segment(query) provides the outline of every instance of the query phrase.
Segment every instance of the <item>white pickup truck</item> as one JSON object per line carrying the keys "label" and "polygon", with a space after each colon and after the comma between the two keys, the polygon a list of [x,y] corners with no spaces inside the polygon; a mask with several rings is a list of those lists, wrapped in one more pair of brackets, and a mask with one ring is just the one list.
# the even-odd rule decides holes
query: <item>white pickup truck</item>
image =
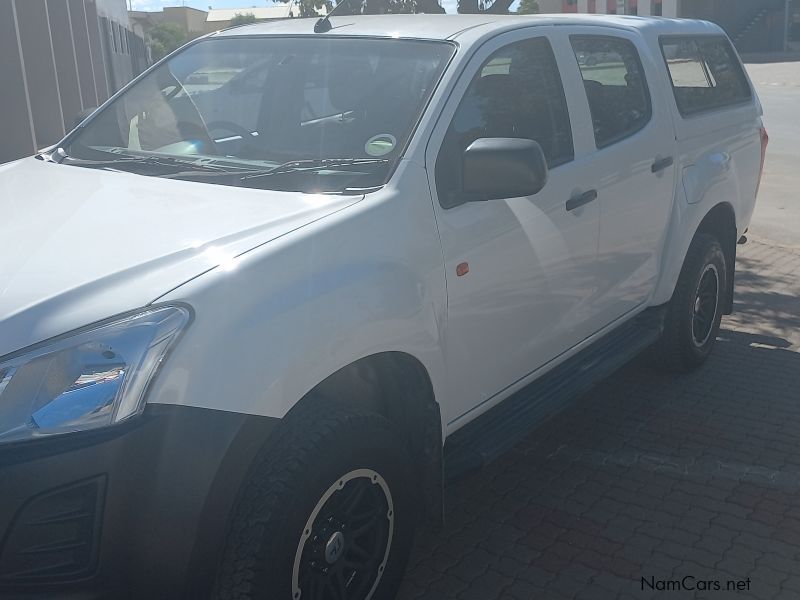
{"label": "white pickup truck", "polygon": [[299,19],[235,28],[194,41],[136,79],[54,147],[0,169],[0,597],[267,598],[277,600],[386,599],[398,588],[417,523],[441,521],[445,480],[488,462],[597,381],[645,349],[673,371],[701,366],[712,350],[722,315],[731,311],[736,253],[753,211],[767,140],[758,99],[729,40],[717,26],[704,22],[605,16],[334,16],[321,22]]}

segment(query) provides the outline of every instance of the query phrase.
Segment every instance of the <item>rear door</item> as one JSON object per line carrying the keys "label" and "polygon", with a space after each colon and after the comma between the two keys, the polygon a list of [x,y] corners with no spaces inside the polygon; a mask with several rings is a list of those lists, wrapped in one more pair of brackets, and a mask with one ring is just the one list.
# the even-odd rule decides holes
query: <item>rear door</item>
{"label": "rear door", "polygon": [[600,283],[594,308],[598,322],[611,322],[645,303],[653,293],[657,282],[661,255],[674,198],[676,145],[667,88],[650,52],[635,34],[608,28],[580,27],[570,32],[569,39],[584,87],[581,97],[591,116],[592,130],[585,133],[595,148],[585,169],[596,191],[600,213],[597,268]]}

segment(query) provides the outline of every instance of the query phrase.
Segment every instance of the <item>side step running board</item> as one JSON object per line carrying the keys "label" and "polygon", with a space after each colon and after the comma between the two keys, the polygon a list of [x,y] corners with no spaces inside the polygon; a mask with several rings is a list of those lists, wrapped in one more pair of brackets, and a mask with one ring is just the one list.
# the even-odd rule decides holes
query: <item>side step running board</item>
{"label": "side step running board", "polygon": [[546,420],[562,410],[601,380],[612,374],[656,341],[663,330],[665,307],[656,307],[647,310],[614,330],[525,387],[448,437],[444,450],[445,480],[452,480],[465,473],[482,467],[512,448]]}

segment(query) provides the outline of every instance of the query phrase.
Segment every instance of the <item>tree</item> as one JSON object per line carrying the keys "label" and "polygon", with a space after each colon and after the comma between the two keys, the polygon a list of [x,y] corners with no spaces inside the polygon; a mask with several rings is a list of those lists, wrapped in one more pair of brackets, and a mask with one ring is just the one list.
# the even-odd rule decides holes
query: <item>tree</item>
{"label": "tree", "polygon": [[537,0],[521,0],[516,12],[518,14],[536,14],[540,12],[540,8]]}
{"label": "tree", "polygon": [[187,34],[183,31],[181,27],[173,23],[163,22],[155,25],[151,28],[148,34],[151,51],[153,60],[159,60],[184,44],[188,39]]}
{"label": "tree", "polygon": [[247,13],[243,14],[237,12],[230,22],[230,26],[237,26],[251,24],[256,22],[256,16],[252,13]]}

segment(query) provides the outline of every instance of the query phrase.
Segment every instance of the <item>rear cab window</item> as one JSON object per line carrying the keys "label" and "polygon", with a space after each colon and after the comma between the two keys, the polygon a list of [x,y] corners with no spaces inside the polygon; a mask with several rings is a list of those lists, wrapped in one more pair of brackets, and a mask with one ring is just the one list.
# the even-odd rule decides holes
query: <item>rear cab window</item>
{"label": "rear cab window", "polygon": [[676,102],[681,115],[685,117],[711,110],[715,110],[748,102],[752,99],[752,91],[738,59],[728,39],[722,36],[662,36],[660,40],[661,50],[668,69]]}
{"label": "rear cab window", "polygon": [[631,41],[618,37],[594,35],[571,35],[570,39],[582,76],[591,114],[597,148],[606,147],[633,135],[650,122],[652,112],[650,96],[642,64],[637,49]]}

